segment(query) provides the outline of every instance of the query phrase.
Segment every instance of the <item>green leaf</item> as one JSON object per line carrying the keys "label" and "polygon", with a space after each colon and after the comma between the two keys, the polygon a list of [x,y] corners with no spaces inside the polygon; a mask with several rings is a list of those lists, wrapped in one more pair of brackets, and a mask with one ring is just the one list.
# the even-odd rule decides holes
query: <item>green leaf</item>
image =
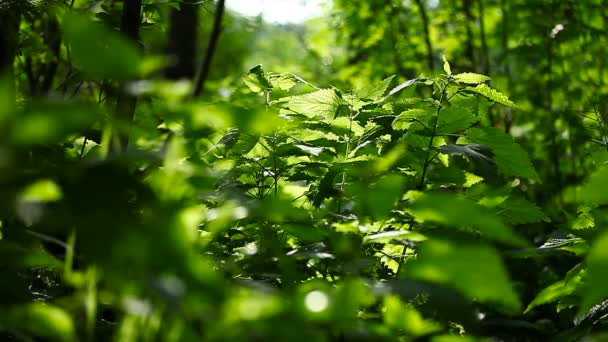
{"label": "green leaf", "polygon": [[478,84],[486,82],[491,80],[491,78],[484,75],[473,73],[459,73],[461,74],[454,75],[454,80],[460,83],[473,84]]}
{"label": "green leaf", "polygon": [[410,87],[412,85],[417,83],[426,81],[428,79],[424,78],[415,78],[402,83],[390,90],[386,97],[389,97],[394,95],[406,88]]}
{"label": "green leaf", "polygon": [[363,239],[365,243],[391,243],[395,240],[398,244],[403,245],[403,240],[416,241],[418,242],[426,240],[425,236],[419,233],[407,230],[395,230],[391,231],[387,231],[367,236]]}
{"label": "green leaf", "polygon": [[496,164],[493,158],[494,155],[489,147],[479,144],[450,144],[448,145],[444,145],[438,148],[438,151],[443,154],[463,156],[470,160],[475,166],[479,174],[485,178],[489,178],[496,174]]}
{"label": "green leaf", "polygon": [[416,310],[412,304],[403,303],[398,296],[390,295],[383,299],[383,318],[386,325],[393,328],[415,337],[429,334],[441,330],[441,326],[437,323],[423,318],[422,314]]}
{"label": "green leaf", "polygon": [[298,96],[294,96],[287,98],[287,107],[291,110],[297,113],[302,114],[308,117],[321,116],[325,117],[327,119],[331,119],[337,114],[338,110],[341,106],[347,105],[339,95],[336,89],[322,89],[317,91]]}
{"label": "green leaf", "polygon": [[466,90],[474,92],[484,96],[492,101],[497,102],[506,106],[512,107],[516,107],[515,103],[508,99],[509,98],[498,91],[490,87],[485,84],[480,84],[475,87],[467,87]]}
{"label": "green leaf", "polygon": [[497,207],[498,213],[503,219],[507,223],[515,225],[520,224],[535,223],[548,219],[541,209],[531,202],[522,197],[511,197],[502,203]]}
{"label": "green leaf", "polygon": [[294,87],[297,84],[298,80],[293,74],[289,73],[283,73],[279,74],[270,74],[269,78],[270,84],[271,82],[272,87],[287,91]]}
{"label": "green leaf", "polygon": [[500,129],[488,127],[489,128],[473,128],[468,130],[467,135],[472,142],[485,145],[491,148],[494,155],[497,166],[500,171],[507,175],[523,177],[531,179],[535,181],[540,182],[538,175],[528,156],[527,152],[518,144],[514,142],[512,137]]}
{"label": "green leaf", "polygon": [[405,111],[398,115],[393,121],[392,126],[394,130],[418,130],[422,129],[427,128],[428,121],[431,116],[434,115],[434,110],[430,108],[426,109],[414,108]]}
{"label": "green leaf", "polygon": [[584,183],[578,190],[576,193],[578,202],[588,202],[599,205],[608,204],[608,187],[608,166],[603,166],[591,174]]}
{"label": "green leaf", "polygon": [[415,279],[427,281],[453,287],[472,299],[483,303],[494,304],[504,311],[515,314],[521,310],[521,304],[511,282],[507,272],[497,251],[489,246],[455,243],[439,240],[429,240],[419,248],[416,260],[410,261],[404,269],[406,276]]}
{"label": "green leaf", "polygon": [[265,76],[261,65],[257,65],[251,69],[243,79],[243,81],[252,92],[256,93],[260,93],[269,90],[273,87],[270,82]]}
{"label": "green leaf", "polygon": [[82,68],[83,73],[91,78],[101,80],[105,78],[111,78],[121,80],[136,78],[140,73],[141,54],[133,43],[118,33],[107,29],[99,23],[90,20],[82,16],[69,13],[63,19],[63,29],[66,42],[70,45],[70,53],[76,65]]}
{"label": "green leaf", "polygon": [[605,285],[608,284],[608,274],[606,271],[608,268],[608,233],[604,233],[594,242],[586,258],[586,263],[588,267],[587,271],[586,288],[583,294],[583,298],[579,310],[579,315],[591,309],[595,305],[608,298],[608,287]]}
{"label": "green leaf", "polygon": [[5,310],[0,316],[0,326],[19,332],[30,334],[53,341],[73,341],[75,337],[75,329],[71,318],[67,312],[60,308],[43,303],[31,303]]}
{"label": "green leaf", "polygon": [[437,123],[437,134],[449,134],[462,131],[470,127],[480,119],[476,114],[477,106],[477,99],[472,97],[464,98],[453,101],[451,105],[441,110],[439,114],[439,120]]}
{"label": "green leaf", "polygon": [[448,76],[452,75],[452,73],[450,65],[445,56],[446,55],[442,56],[443,62],[443,69],[447,76],[448,74]]}
{"label": "green leaf", "polygon": [[14,122],[15,126],[11,132],[11,136],[14,143],[19,144],[35,144],[59,142],[70,134],[77,134],[82,135],[83,132],[102,117],[99,108],[93,104],[83,103],[41,102],[39,103],[31,103],[25,110],[18,121]]}
{"label": "green leaf", "polygon": [[585,272],[584,270],[580,270],[574,275],[566,278],[552,284],[540,291],[525,310],[524,314],[530,312],[533,308],[559,300],[559,299],[573,294],[578,289],[582,282],[582,277]]}
{"label": "green leaf", "polygon": [[581,230],[590,229],[595,227],[595,218],[592,212],[595,208],[595,206],[589,205],[580,205],[577,210],[577,216],[575,217],[568,215],[569,219],[569,227],[574,230]]}
{"label": "green leaf", "polygon": [[377,220],[384,219],[388,214],[402,194],[403,177],[396,174],[390,174],[382,177],[374,184],[371,187],[367,193],[360,195],[365,196],[365,200],[370,211],[372,217]]}
{"label": "green leaf", "polygon": [[439,193],[427,193],[416,196],[408,210],[415,218],[418,222],[436,222],[448,226],[456,226],[460,228],[473,227],[479,231],[485,237],[493,240],[516,246],[524,246],[528,245],[525,239],[515,233],[496,216],[483,207],[468,199],[451,195]]}
{"label": "green leaf", "polygon": [[394,75],[385,79],[379,83],[375,85],[364,88],[356,92],[357,96],[362,99],[374,100],[375,101],[380,100],[386,92],[388,88],[395,76]]}

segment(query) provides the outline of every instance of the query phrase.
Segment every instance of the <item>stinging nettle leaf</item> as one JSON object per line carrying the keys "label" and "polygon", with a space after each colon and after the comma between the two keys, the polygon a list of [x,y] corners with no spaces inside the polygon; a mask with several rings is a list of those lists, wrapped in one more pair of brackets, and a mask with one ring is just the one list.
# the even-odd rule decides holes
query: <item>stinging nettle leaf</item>
{"label": "stinging nettle leaf", "polygon": [[463,156],[470,160],[475,166],[477,172],[482,176],[486,178],[492,178],[496,173],[496,163],[493,159],[494,155],[491,149],[485,145],[477,144],[450,144],[439,147],[438,151],[443,154]]}
{"label": "stinging nettle leaf", "polygon": [[485,84],[479,84],[475,87],[468,87],[465,89],[482,95],[491,100],[510,107],[516,107],[515,103],[512,102],[508,97],[496,90],[490,87]]}
{"label": "stinging nettle leaf", "polygon": [[405,111],[397,116],[393,121],[392,126],[394,130],[400,130],[413,129],[417,130],[421,129],[426,128],[426,123],[430,117],[430,116],[434,115],[434,110],[429,109],[414,108]]}
{"label": "stinging nettle leaf", "polygon": [[251,69],[243,79],[243,81],[252,92],[259,93],[269,90],[273,87],[270,82],[265,76],[261,65],[257,65]]}
{"label": "stinging nettle leaf", "polygon": [[460,83],[473,84],[478,84],[486,82],[491,80],[491,78],[487,76],[479,74],[473,73],[461,73],[454,76],[454,80]]}
{"label": "stinging nettle leaf", "polygon": [[443,62],[443,69],[445,73],[449,76],[453,74],[452,73],[450,65],[447,59],[444,54],[444,56],[442,56]]}
{"label": "stinging nettle leaf", "polygon": [[404,89],[416,83],[423,82],[427,80],[427,78],[415,78],[402,83],[390,90],[386,97],[385,97],[381,100],[384,100],[389,97],[394,95]]}
{"label": "stinging nettle leaf", "polygon": [[342,106],[348,106],[335,89],[322,89],[320,90],[302,95],[294,96],[286,98],[287,102],[287,107],[291,110],[309,117],[320,116],[330,119],[334,117]]}
{"label": "stinging nettle leaf", "polygon": [[388,88],[395,76],[393,75],[383,80],[376,85],[367,87],[360,90],[356,92],[357,96],[362,99],[379,100],[386,92]]}
{"label": "stinging nettle leaf", "polygon": [[273,88],[274,87],[286,91],[290,90],[292,88],[296,85],[299,80],[291,73],[282,73],[280,74],[270,74],[268,78]]}
{"label": "stinging nettle leaf", "polygon": [[540,182],[538,175],[525,150],[520,145],[515,142],[511,136],[496,128],[489,127],[485,128],[473,128],[468,130],[467,135],[470,140],[475,143],[482,144],[491,148],[494,155],[497,166],[500,171],[507,175],[523,177],[531,179],[535,181]]}

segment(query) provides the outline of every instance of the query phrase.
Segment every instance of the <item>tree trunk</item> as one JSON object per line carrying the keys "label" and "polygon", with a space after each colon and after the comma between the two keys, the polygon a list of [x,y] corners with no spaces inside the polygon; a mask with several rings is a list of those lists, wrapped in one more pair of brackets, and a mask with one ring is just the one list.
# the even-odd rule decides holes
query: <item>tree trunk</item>
{"label": "tree trunk", "polygon": [[184,0],[181,4],[180,10],[172,8],[170,13],[169,34],[167,52],[172,60],[170,66],[166,69],[165,74],[167,78],[175,80],[184,79],[193,80],[195,76],[195,71],[196,67],[195,63],[198,21],[198,1],[194,0]]}
{"label": "tree trunk", "polygon": [[[137,98],[127,93],[123,89],[118,96],[115,117],[118,128],[118,134],[114,135],[110,148],[111,151],[120,150],[126,151],[128,144],[128,138],[130,129],[130,125],[134,117]],[[135,43],[139,45],[139,32],[141,21],[142,0],[124,0],[120,32]]]}
{"label": "tree trunk", "polygon": [[433,72],[434,68],[433,49],[431,41],[429,26],[429,22],[428,18],[424,4],[422,0],[416,0],[416,2],[421,18],[423,26],[425,37],[425,42],[427,53],[427,64],[430,72]]}

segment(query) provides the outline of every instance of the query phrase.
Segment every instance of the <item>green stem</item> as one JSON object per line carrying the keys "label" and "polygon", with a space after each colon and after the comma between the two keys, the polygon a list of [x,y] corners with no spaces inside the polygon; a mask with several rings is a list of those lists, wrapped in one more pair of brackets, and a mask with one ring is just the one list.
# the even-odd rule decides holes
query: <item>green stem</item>
{"label": "green stem", "polygon": [[439,103],[436,108],[436,112],[434,117],[434,121],[432,133],[429,142],[427,149],[427,154],[424,162],[423,167],[421,178],[419,183],[417,187],[418,191],[423,189],[429,165],[433,158],[431,158],[431,152],[438,124],[439,115],[440,111],[443,107],[442,103],[444,98],[446,94],[447,89],[450,83],[450,78],[443,88],[440,96]]}

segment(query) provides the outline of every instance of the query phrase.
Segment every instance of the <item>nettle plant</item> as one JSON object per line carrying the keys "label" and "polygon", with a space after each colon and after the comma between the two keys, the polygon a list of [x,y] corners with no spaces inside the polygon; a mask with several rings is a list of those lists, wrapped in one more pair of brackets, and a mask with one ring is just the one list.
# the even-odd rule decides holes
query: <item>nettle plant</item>
{"label": "nettle plant", "polygon": [[[444,61],[445,74],[435,78],[417,78],[391,88],[392,76],[373,87],[350,91],[333,88],[319,89],[292,74],[266,74],[260,66],[251,69],[244,79],[246,86],[264,99],[267,111],[278,115],[282,120],[269,123],[271,127],[252,135],[234,128],[221,137],[210,162],[229,168],[219,185],[240,200],[249,201],[262,220],[243,220],[231,230],[245,256],[252,249],[258,256],[286,249],[294,268],[286,267],[283,258],[264,264],[263,273],[249,276],[267,279],[280,286],[317,277],[331,281],[356,276],[383,281],[371,287],[372,292],[384,297],[382,310],[368,304],[370,312],[382,313],[388,326],[416,335],[441,330],[441,325],[423,319],[413,307],[393,295],[397,294],[423,307],[430,302],[446,300],[439,315],[447,316],[450,322],[469,325],[475,318],[467,299],[482,305],[490,311],[514,314],[521,312],[522,304],[499,253],[499,249],[531,247],[525,237],[512,227],[547,219],[542,211],[525,197],[525,184],[540,181],[525,151],[502,130],[484,125],[486,112],[492,104],[515,106],[506,96],[488,86],[489,77],[471,73],[451,74],[449,63]],[[242,258],[235,262],[241,275],[243,270],[260,270],[259,258]],[[304,94],[275,98],[275,92],[284,93],[300,83],[315,90]],[[420,320],[419,326],[397,317],[411,316]],[[429,97],[416,97],[416,86],[419,94],[429,93]],[[231,248],[224,240],[217,248]]]}
{"label": "nettle plant", "polygon": [[[526,189],[540,180],[525,150],[503,131],[485,124],[491,105],[516,106],[508,98],[488,85],[490,78],[474,73],[452,74],[449,63],[444,61],[444,74],[434,78],[416,78],[391,88],[392,76],[372,87],[345,92],[335,88],[320,89],[292,74],[267,73],[258,65],[243,78],[248,89],[265,100],[265,112],[252,133],[231,128],[213,148],[219,150],[207,161],[226,172],[218,187],[238,203],[247,203],[253,214],[230,227],[227,237],[210,244],[234,276],[267,281],[283,289],[291,286],[333,293],[334,307],[329,314],[335,329],[352,329],[350,318],[359,317],[372,328],[380,317],[387,329],[377,334],[420,336],[444,331],[482,333],[485,326],[500,330],[496,319],[526,314],[537,323],[526,323],[531,332],[552,333],[532,310],[546,303],[557,303],[557,310],[576,309],[582,295],[584,299],[574,323],[597,319],[597,308],[587,311],[604,297],[601,273],[596,271],[591,293],[583,296],[585,264],[576,264],[565,277],[539,293],[524,293],[530,302],[524,312],[522,296],[526,280],[511,280],[519,275],[510,273],[505,263],[553,253],[587,254],[586,240],[571,234],[559,239],[549,239],[535,249],[525,233],[525,227],[550,222],[542,210],[526,197]],[[571,203],[604,203],[596,198],[601,175],[595,175],[584,185],[569,192]],[[302,95],[280,96],[299,84],[315,89]],[[502,321],[507,335],[509,326],[523,320]],[[602,261],[597,255],[591,259],[595,269]]]}

